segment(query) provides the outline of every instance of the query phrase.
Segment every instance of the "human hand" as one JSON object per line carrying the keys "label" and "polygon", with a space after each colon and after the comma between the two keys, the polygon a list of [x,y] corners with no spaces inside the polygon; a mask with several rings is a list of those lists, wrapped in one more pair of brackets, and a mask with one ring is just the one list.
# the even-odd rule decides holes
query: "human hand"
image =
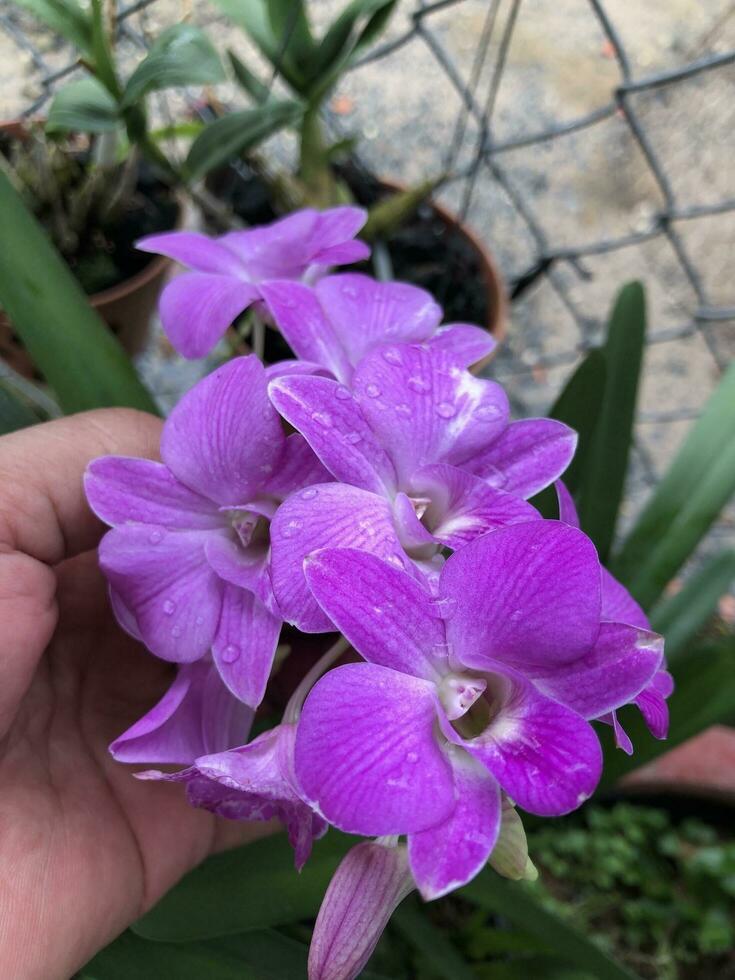
{"label": "human hand", "polygon": [[177,785],[140,783],[109,756],[106,745],[155,704],[172,680],[173,666],[155,659],[117,626],[108,605],[105,582],[98,570],[95,549],[104,528],[86,506],[81,479],[90,459],[108,453],[156,458],[161,421],[131,410],[107,409],[52,422],[0,438],[0,976],[21,980],[63,980],[159,899],[179,877],[213,851],[264,833],[263,825],[232,824],[189,806]]}

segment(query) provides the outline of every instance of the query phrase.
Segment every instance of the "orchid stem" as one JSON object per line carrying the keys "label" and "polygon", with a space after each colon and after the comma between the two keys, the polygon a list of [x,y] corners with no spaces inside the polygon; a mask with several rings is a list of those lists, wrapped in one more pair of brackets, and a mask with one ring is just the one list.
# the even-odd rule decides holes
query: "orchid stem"
{"label": "orchid stem", "polygon": [[330,648],[326,651],[305,675],[291,696],[284,712],[282,724],[297,724],[303,705],[310,690],[321,676],[350,648],[350,644],[343,636]]}

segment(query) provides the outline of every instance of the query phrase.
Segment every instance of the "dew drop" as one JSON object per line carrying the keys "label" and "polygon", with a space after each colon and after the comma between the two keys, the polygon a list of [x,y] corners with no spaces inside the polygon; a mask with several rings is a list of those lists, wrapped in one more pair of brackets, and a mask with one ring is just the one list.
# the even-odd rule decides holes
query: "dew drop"
{"label": "dew drop", "polygon": [[366,386],[365,390],[368,397],[373,398],[377,398],[381,394],[381,390],[376,384],[371,383]]}
{"label": "dew drop", "polygon": [[179,625],[174,625],[171,630],[171,636],[175,639],[179,639],[182,633],[182,629]]}
{"label": "dew drop", "polygon": [[345,434],[344,439],[345,442],[351,445],[355,445],[360,441],[361,437],[358,432],[353,431]]}
{"label": "dew drop", "polygon": [[456,413],[456,407],[447,402],[441,402],[436,407],[436,412],[441,418],[450,419],[454,417]]}
{"label": "dew drop", "polygon": [[314,499],[318,494],[318,489],[311,487],[304,490],[301,494],[302,499],[309,500]]}
{"label": "dew drop", "polygon": [[281,535],[286,538],[290,538],[294,536],[302,526],[300,521],[292,520],[282,528]]}
{"label": "dew drop", "polygon": [[490,404],[485,404],[479,406],[474,414],[478,419],[489,421],[497,418],[501,415],[500,410],[496,405]]}
{"label": "dew drop", "polygon": [[409,388],[413,391],[419,393],[426,393],[430,388],[429,382],[425,379],[418,376],[411,376],[407,383]]}
{"label": "dew drop", "polygon": [[149,538],[149,542],[154,545],[160,543],[163,538],[163,532],[160,530],[155,530],[150,533]]}
{"label": "dew drop", "polygon": [[332,417],[326,412],[317,411],[317,412],[312,413],[311,419],[326,428],[332,427]]}
{"label": "dew drop", "polygon": [[222,658],[225,663],[234,663],[240,656],[240,647],[234,644],[227,644],[222,652]]}
{"label": "dew drop", "polygon": [[406,757],[406,761],[412,764],[418,762],[418,754],[412,751],[407,753]]}
{"label": "dew drop", "polygon": [[355,287],[348,285],[343,285],[341,290],[344,296],[353,297],[357,296],[357,291]]}
{"label": "dew drop", "polygon": [[170,599],[166,599],[163,604],[163,610],[165,614],[169,616],[173,614],[175,610],[176,606],[175,602]]}
{"label": "dew drop", "polygon": [[352,398],[350,391],[344,386],[341,385],[336,388],[335,393],[335,397],[340,400],[346,401]]}
{"label": "dew drop", "polygon": [[382,352],[383,359],[390,364],[397,365],[403,364],[399,351],[394,348],[389,347],[384,349]]}
{"label": "dew drop", "polygon": [[195,624],[196,626],[200,626],[203,624],[204,620],[202,616],[197,616],[195,620]]}

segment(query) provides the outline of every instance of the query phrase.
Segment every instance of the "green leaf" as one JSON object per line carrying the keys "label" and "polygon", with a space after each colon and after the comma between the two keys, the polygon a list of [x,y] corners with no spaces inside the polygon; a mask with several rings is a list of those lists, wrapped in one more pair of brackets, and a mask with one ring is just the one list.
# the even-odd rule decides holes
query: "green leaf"
{"label": "green leaf", "polygon": [[91,0],[91,53],[92,71],[117,102],[121,94],[112,52],[112,40],[104,10],[102,0]]}
{"label": "green leaf", "polygon": [[122,105],[126,108],[137,102],[149,92],[180,86],[213,84],[225,80],[225,74],[218,55],[212,44],[200,29],[190,24],[177,24],[162,32],[144,59],[129,78],[123,94]]}
{"label": "green leaf", "polygon": [[100,953],[84,968],[83,975],[99,980],[161,980],[168,977],[177,980],[291,980],[306,975],[307,947],[270,929],[208,943],[199,942],[180,944],[149,942],[128,931]]}
{"label": "green leaf", "polygon": [[120,124],[116,102],[104,86],[93,77],[86,77],[70,83],[57,91],[51,104],[45,128],[48,133],[73,132],[102,133],[114,131]]}
{"label": "green leaf", "polygon": [[156,408],[121,346],[89,304],[87,297],[5,176],[0,173],[0,302],[33,359],[56,394],[61,408],[68,413],[103,406],[128,406],[154,412]]}
{"label": "green leaf", "polygon": [[289,67],[290,72],[304,83],[309,79],[310,68],[316,51],[315,43],[309,27],[304,0],[267,0],[267,10],[272,32],[276,43],[276,57]]}
{"label": "green leaf", "polygon": [[436,928],[427,918],[422,908],[416,900],[409,898],[402,903],[394,913],[391,922],[400,933],[405,941],[416,948],[431,966],[433,976],[443,977],[447,980],[474,980],[475,975],[472,969],[467,965],[459,952],[443,931]]}
{"label": "green leaf", "polygon": [[[346,69],[366,47],[374,41],[386,26],[396,5],[396,0],[352,0],[330,26],[315,52],[311,74],[312,83],[321,95],[333,85],[342,71]],[[316,92],[312,92],[313,99]]]}
{"label": "green leaf", "polygon": [[283,924],[316,915],[328,883],[340,860],[355,843],[355,839],[331,830],[326,837],[315,843],[313,853],[300,875],[294,869],[292,848],[284,834],[273,835],[231,852],[214,856],[188,875],[149,912],[131,927],[139,936],[160,941],[181,941],[205,939]]}
{"label": "green leaf", "polygon": [[258,103],[265,103],[269,97],[269,88],[257,78],[238,57],[233,51],[228,50],[228,56],[236,79],[241,88]]}
{"label": "green leaf", "polygon": [[278,70],[292,88],[300,93],[304,86],[304,80],[300,72],[296,70],[291,59],[283,56],[278,38],[274,32],[266,0],[214,0],[215,3],[226,16],[245,30],[248,35],[274,69]]}
{"label": "green leaf", "polygon": [[303,111],[300,103],[288,100],[279,101],[273,100],[258,107],[228,114],[215,120],[204,129],[191,146],[186,162],[186,167],[192,177],[201,177],[213,169],[233,161],[277,131],[296,122]]}
{"label": "green leaf", "polygon": [[573,496],[579,495],[583,474],[594,443],[595,431],[601,412],[607,373],[606,357],[601,349],[593,349],[587,355],[574,372],[549,412],[549,416],[565,423],[578,433],[578,441],[575,456],[562,478]]}
{"label": "green leaf", "polygon": [[667,659],[670,663],[685,650],[687,645],[702,629],[715,613],[719,599],[724,595],[735,578],[735,550],[724,551],[710,559],[684,586],[676,595],[657,604],[650,616],[653,629],[665,636],[665,647]]}
{"label": "green leaf", "polygon": [[667,740],[658,741],[651,736],[638,710],[631,705],[618,711],[619,720],[632,739],[635,751],[632,757],[615,748],[611,728],[607,726],[598,726],[604,753],[603,777],[597,790],[608,789],[623,776],[680,744],[714,724],[731,723],[735,720],[735,637],[728,637],[715,643],[704,645],[676,659],[671,668],[675,683],[675,689],[668,702],[671,721]]}
{"label": "green leaf", "polygon": [[543,942],[565,962],[587,971],[597,980],[632,980],[634,975],[608,955],[590,939],[565,920],[546,909],[535,894],[525,885],[509,881],[489,870],[485,870],[461,891],[463,898],[494,914],[502,916],[527,933]]}
{"label": "green leaf", "polygon": [[41,420],[40,416],[36,414],[30,406],[13,388],[5,379],[0,379],[0,436],[35,424]]}
{"label": "green leaf", "polygon": [[611,571],[623,581],[645,607],[652,605],[658,598],[666,584],[697,545],[735,489],[735,376],[735,362],[726,373],[681,447],[674,461],[656,488],[611,565]]}
{"label": "green leaf", "polygon": [[90,55],[92,51],[92,31],[91,18],[75,0],[12,0],[16,5],[25,9],[37,18],[55,33],[60,35],[85,54]]}
{"label": "green leaf", "polygon": [[633,282],[623,287],[618,295],[610,318],[606,343],[603,349],[606,362],[606,380],[599,417],[595,430],[593,444],[586,459],[579,503],[580,525],[596,545],[602,562],[606,563],[613,540],[618,514],[623,494],[633,433],[633,428],[646,329],[645,294],[641,283]]}

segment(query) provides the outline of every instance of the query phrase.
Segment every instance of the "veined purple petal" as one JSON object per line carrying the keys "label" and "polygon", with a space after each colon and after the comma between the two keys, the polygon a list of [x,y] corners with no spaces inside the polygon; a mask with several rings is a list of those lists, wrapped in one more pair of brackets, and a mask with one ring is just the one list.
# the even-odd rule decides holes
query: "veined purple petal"
{"label": "veined purple petal", "polygon": [[235,539],[224,535],[210,535],[205,542],[205,556],[210,566],[223,581],[251,592],[259,598],[271,611],[276,612],[268,568],[268,547],[243,549]]}
{"label": "veined purple petal", "polygon": [[560,521],[573,527],[580,528],[580,523],[574,499],[562,479],[555,482],[555,488],[559,510],[559,517]]}
{"label": "veined purple petal", "polygon": [[519,675],[506,676],[500,686],[496,678],[497,713],[483,733],[477,737],[461,740],[442,722],[445,733],[483,763],[517,805],[529,812],[542,816],[559,816],[574,810],[592,794],[601,775],[602,757],[599,742],[590,724],[572,710],[544,696]]}
{"label": "veined purple petal", "polygon": [[209,661],[205,660],[179,667],[175,680],[161,700],[144,716],[110,745],[110,752],[117,761],[129,763],[158,763],[190,765],[198,756],[227,749],[246,740],[252,723],[253,711],[233,697],[222,682],[214,665]]}
{"label": "veined purple petal", "polygon": [[269,392],[272,401],[282,416],[299,430],[326,467],[338,480],[376,493],[389,494],[395,487],[395,473],[392,463],[373,434],[360,409],[348,390],[336,381],[313,376],[290,376],[270,383]]}
{"label": "veined purple petal", "polygon": [[533,669],[531,675],[538,689],[549,696],[571,708],[586,719],[594,719],[622,706],[637,697],[652,680],[663,659],[663,638],[654,633],[624,624],[602,622],[597,640],[589,652],[573,663],[552,665],[544,669]]}
{"label": "veined purple petal", "polygon": [[263,603],[250,592],[229,584],[224,587],[221,616],[212,646],[213,657],[223,681],[237,698],[254,708],[262,701],[270,674],[281,627],[281,620],[270,613]]}
{"label": "veined purple petal", "polygon": [[492,353],[496,346],[495,340],[487,330],[477,326],[466,324],[448,324],[438,329],[426,342],[429,348],[446,350],[453,358],[460,367],[469,367],[485,359]]}
{"label": "veined purple petal", "polygon": [[203,234],[189,231],[174,231],[146,236],[135,243],[137,248],[142,251],[166,256],[198,272],[234,276],[243,276],[244,270],[241,262],[234,253],[218,240]]}
{"label": "veined purple petal", "polygon": [[323,248],[314,257],[321,267],[349,264],[365,260],[370,256],[370,247],[359,239]]}
{"label": "veined purple petal", "polygon": [[271,577],[275,597],[284,619],[305,632],[327,632],[334,626],[315,600],[306,582],[303,569],[304,558],[321,548],[334,547],[356,548],[373,553],[379,557],[408,565],[393,523],[390,504],[382,497],[348,485],[333,483],[310,487],[291,496],[279,508],[271,524]]}
{"label": "veined purple petal", "polygon": [[453,747],[450,755],[454,776],[457,801],[453,812],[444,822],[421,832],[411,834],[408,840],[410,867],[418,888],[425,900],[436,899],[464,885],[478,874],[486,864],[498,838],[501,814],[499,785],[486,769],[461,748]]}
{"label": "veined purple petal", "polygon": [[412,476],[411,490],[419,497],[425,496],[431,500],[424,516],[424,523],[441,543],[457,550],[483,534],[503,526],[540,519],[539,513],[529,504],[515,495],[491,488],[482,479],[456,467],[444,464],[423,467]]}
{"label": "veined purple petal", "polygon": [[412,474],[422,466],[444,462],[460,465],[497,438],[507,425],[508,409],[507,397],[500,386],[491,381],[481,380],[459,367],[448,351],[403,344],[382,348],[367,355],[357,367],[353,379],[353,390],[368,423],[394,463],[402,487],[406,486]]}
{"label": "veined purple petal", "polygon": [[441,309],[428,292],[415,286],[398,282],[381,282],[362,274],[345,273],[321,279],[315,287],[316,294],[350,365],[354,366],[374,347],[400,342],[418,342],[431,337],[441,321]]}
{"label": "veined purple petal", "polygon": [[365,209],[349,205],[345,205],[327,209],[317,213],[317,219],[312,236],[312,244],[320,250],[314,253],[314,261],[322,262],[322,256],[325,250],[350,242],[367,221],[367,213]]}
{"label": "veined purple petal", "polygon": [[284,450],[275,469],[262,488],[264,494],[282,501],[292,493],[318,483],[330,482],[331,475],[323,465],[300,433],[293,433],[287,437]]}
{"label": "veined purple petal", "polygon": [[257,289],[244,281],[233,276],[199,272],[191,272],[176,276],[165,286],[159,301],[159,311],[163,328],[175,349],[185,357],[192,359],[203,357],[211,350],[238,316],[259,297]]}
{"label": "veined purple petal", "polygon": [[112,456],[94,459],[88,466],[84,479],[85,492],[89,503],[96,515],[112,526],[134,523],[158,524],[168,528],[203,529],[220,527],[223,519],[211,501],[189,489],[178,481],[165,465],[146,459]]}
{"label": "veined purple petal", "polygon": [[217,532],[197,531],[167,531],[152,525],[128,525],[108,532],[102,539],[99,549],[100,566],[114,590],[134,618],[142,639],[152,652],[163,659],[183,663],[195,661],[208,652],[215,634],[220,614],[223,585],[206,561],[204,547],[208,535]]}
{"label": "veined purple petal", "polygon": [[314,687],[306,700],[299,723],[296,742],[296,775],[305,798],[332,824],[345,832],[373,836],[410,833],[429,828],[448,817],[455,805],[452,769],[434,733],[436,688],[431,682],[367,663],[344,665],[328,672]]}
{"label": "veined purple petal", "polygon": [[323,366],[339,379],[343,380],[349,377],[350,367],[339,341],[323,309],[313,288],[301,283],[287,280],[273,280],[261,285],[262,296],[274,321],[290,346],[299,357]]}
{"label": "veined purple petal", "polygon": [[[400,492],[395,495],[393,506],[394,518],[399,537],[403,546],[412,557],[417,558],[430,557],[438,551],[437,539],[421,522],[418,516],[415,503],[406,493]],[[429,506],[422,502],[421,506]]]}
{"label": "veined purple petal", "polygon": [[332,878],[322,903],[315,926],[309,954],[308,973],[309,980],[354,980],[368,961],[394,910],[414,887],[404,845],[391,846],[377,842],[366,842],[357,845],[346,855]]}
{"label": "veined purple petal", "polygon": [[634,700],[640,711],[652,735],[658,739],[665,739],[668,733],[669,721],[669,711],[666,699],[673,693],[674,685],[672,676],[665,670],[659,670],[651,681],[646,687]]}
{"label": "veined purple petal", "polygon": [[285,439],[279,417],[268,399],[264,369],[257,357],[251,355],[230,361],[206,377],[181,399],[164,426],[161,442],[161,452],[164,462],[183,484],[223,506],[236,506],[256,497],[260,488],[273,473],[283,451]]}
{"label": "veined purple petal", "polygon": [[329,618],[363,657],[371,662],[416,676],[435,680],[439,679],[436,663],[446,656],[446,638],[440,608],[425,588],[405,571],[366,552],[347,548],[321,550],[308,557],[305,564],[306,580],[313,594]]}
{"label": "veined purple petal", "polygon": [[455,611],[447,623],[447,634],[456,658],[465,665],[483,670],[493,659],[525,669],[572,663],[591,649],[599,631],[600,609],[600,566],[594,546],[582,532],[555,521],[533,521],[500,529],[469,544],[449,558],[441,573],[440,595],[455,602]]}
{"label": "veined purple petal", "polygon": [[467,463],[472,472],[488,480],[491,485],[527,499],[550,485],[564,472],[573,457],[577,441],[576,433],[561,422],[545,418],[512,421],[505,430],[488,446]]}

